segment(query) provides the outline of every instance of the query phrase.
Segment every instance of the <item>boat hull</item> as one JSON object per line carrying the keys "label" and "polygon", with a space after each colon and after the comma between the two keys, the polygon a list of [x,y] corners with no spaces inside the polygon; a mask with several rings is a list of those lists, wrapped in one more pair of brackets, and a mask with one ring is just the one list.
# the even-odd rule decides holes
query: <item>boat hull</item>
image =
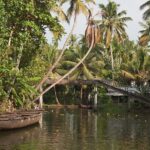
{"label": "boat hull", "polygon": [[9,115],[6,115],[0,116],[0,130],[4,130],[13,129],[21,128],[32,125],[38,123],[39,123],[39,122],[41,118],[41,113],[37,113],[37,114],[35,113],[31,114],[27,113],[25,114],[21,113],[23,114],[11,115],[13,114]]}

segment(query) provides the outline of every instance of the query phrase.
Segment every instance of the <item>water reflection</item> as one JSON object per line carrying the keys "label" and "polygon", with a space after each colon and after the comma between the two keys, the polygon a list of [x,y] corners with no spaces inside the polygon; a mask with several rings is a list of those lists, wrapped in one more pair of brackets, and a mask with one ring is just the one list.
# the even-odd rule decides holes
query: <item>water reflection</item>
{"label": "water reflection", "polygon": [[23,144],[32,142],[33,144],[34,140],[36,143],[36,141],[35,137],[39,138],[40,136],[40,132],[39,128],[40,129],[38,125],[35,125],[33,126],[21,129],[6,131],[1,131],[0,134],[0,149],[4,149],[8,150],[11,149],[9,150],[15,149],[15,148],[18,144],[21,145]]}
{"label": "water reflection", "polygon": [[0,132],[0,149],[13,150],[24,150],[28,149],[37,150],[130,150],[128,149],[137,150],[146,150],[150,148],[150,118],[148,114],[141,115],[129,114],[125,114],[121,116],[117,115],[110,115],[103,113],[99,113],[97,114],[89,110],[76,109],[72,110],[68,109],[51,109],[43,114],[42,128],[39,126],[34,126],[26,128],[19,130],[11,131],[7,131]]}

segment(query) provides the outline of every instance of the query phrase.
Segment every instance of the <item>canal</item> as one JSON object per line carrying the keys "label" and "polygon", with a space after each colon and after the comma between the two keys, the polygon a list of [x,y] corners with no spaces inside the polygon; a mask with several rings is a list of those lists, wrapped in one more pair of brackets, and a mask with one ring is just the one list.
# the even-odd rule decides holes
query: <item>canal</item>
{"label": "canal", "polygon": [[102,113],[96,113],[91,110],[77,109],[50,109],[43,113],[42,122],[41,124],[21,129],[9,131],[0,131],[0,150],[150,150],[150,117],[149,113],[141,113],[137,114],[133,113],[116,114]]}

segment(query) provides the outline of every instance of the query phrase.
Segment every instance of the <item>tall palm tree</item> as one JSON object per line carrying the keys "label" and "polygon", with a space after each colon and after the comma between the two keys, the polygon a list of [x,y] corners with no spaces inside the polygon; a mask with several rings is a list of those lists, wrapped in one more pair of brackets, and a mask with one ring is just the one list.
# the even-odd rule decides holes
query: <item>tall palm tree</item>
{"label": "tall palm tree", "polygon": [[47,79],[48,78],[50,74],[57,65],[58,63],[61,59],[64,53],[66,47],[71,36],[73,32],[75,27],[76,27],[77,16],[81,13],[82,13],[86,15],[88,14],[88,9],[86,5],[86,3],[92,3],[90,2],[94,3],[94,0],[85,0],[85,2],[84,2],[81,0],[60,0],[61,5],[62,5],[67,2],[70,2],[70,5],[68,9],[67,14],[70,20],[71,18],[74,14],[74,20],[72,28],[63,46],[60,54],[58,58],[54,64],[52,65],[54,66],[50,66],[47,73],[43,78],[39,84],[37,85],[36,89],[38,90],[43,84]]}
{"label": "tall palm tree", "polygon": [[148,20],[150,16],[150,0],[148,0],[148,1],[141,5],[140,8],[142,10],[146,8],[145,13],[144,11],[143,18],[144,20]]}
{"label": "tall palm tree", "polygon": [[140,31],[141,35],[139,39],[139,43],[141,46],[145,46],[149,44],[148,43],[150,40],[150,20],[148,21],[145,22],[147,23],[140,23],[143,28],[144,29]]}
{"label": "tall palm tree", "polygon": [[100,4],[99,6],[101,10],[101,13],[102,17],[100,21],[99,22],[99,26],[102,32],[104,42],[106,47],[110,52],[111,60],[111,66],[113,71],[114,69],[114,60],[113,55],[112,42],[114,38],[117,42],[121,42],[128,37],[126,33],[125,27],[127,26],[126,23],[128,21],[132,19],[130,17],[126,17],[126,11],[124,10],[120,12],[118,12],[118,9],[119,5],[112,1],[108,1],[110,2],[105,6],[104,4]]}

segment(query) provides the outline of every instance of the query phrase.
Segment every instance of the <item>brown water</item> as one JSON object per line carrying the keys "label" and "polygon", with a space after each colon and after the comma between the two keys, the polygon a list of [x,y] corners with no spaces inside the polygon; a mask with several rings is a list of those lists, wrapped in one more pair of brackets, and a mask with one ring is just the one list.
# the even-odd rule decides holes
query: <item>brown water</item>
{"label": "brown water", "polygon": [[42,124],[22,129],[15,130],[11,131],[6,131],[0,132],[0,150],[150,150],[150,117],[147,112],[147,114],[138,114],[140,115],[133,114],[115,115],[111,115],[108,113],[95,113],[90,110],[86,110],[76,109],[72,110],[68,109],[52,109],[43,113],[43,120]]}

